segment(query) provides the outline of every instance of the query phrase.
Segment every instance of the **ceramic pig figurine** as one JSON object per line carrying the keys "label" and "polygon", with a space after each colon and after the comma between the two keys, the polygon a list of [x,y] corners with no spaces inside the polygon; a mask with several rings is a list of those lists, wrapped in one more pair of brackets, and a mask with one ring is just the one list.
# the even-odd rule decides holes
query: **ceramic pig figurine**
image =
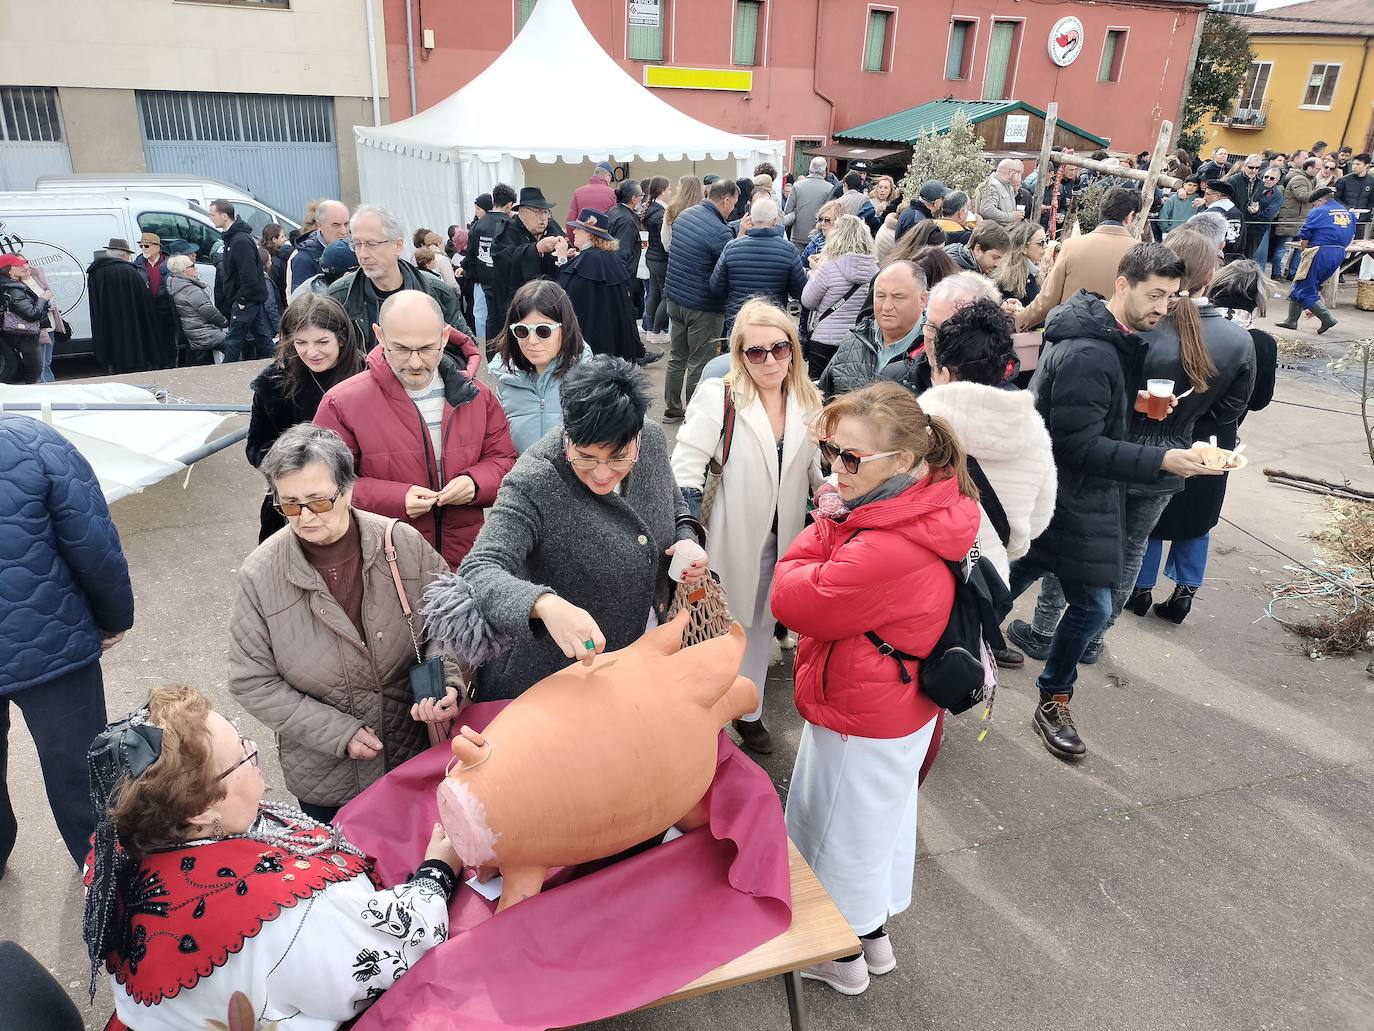
{"label": "ceramic pig figurine", "polygon": [[549,869],[609,857],[676,826],[686,831],[706,823],[705,796],[715,775],[718,731],[729,721],[753,712],[759,701],[758,688],[738,674],[746,644],[743,630],[736,622],[728,635],[683,649],[681,640],[690,614],[684,611],[677,619],[651,631],[630,647],[598,656],[589,667],[578,663],[535,684],[498,714],[481,734],[465,727],[452,743],[457,761],[438,789],[440,820],[465,867],[499,868],[505,883],[497,912],[540,892]]}

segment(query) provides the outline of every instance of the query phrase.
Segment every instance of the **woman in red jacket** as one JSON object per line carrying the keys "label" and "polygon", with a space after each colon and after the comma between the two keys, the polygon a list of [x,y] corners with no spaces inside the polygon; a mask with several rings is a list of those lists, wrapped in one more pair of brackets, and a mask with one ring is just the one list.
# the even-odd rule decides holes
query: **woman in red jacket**
{"label": "woman in red jacket", "polygon": [[836,470],[840,507],[832,516],[818,499],[817,521],[798,536],[778,566],[772,594],[772,612],[799,637],[794,677],[796,705],[806,721],[785,809],[788,832],[864,946],[861,954],[802,970],[802,976],[823,981],[844,994],[858,995],[868,988],[870,974],[885,974],[897,964],[883,923],[910,905],[916,848],[918,777],[935,729],[938,707],[916,689],[916,663],[905,663],[912,682],[904,684],[898,662],[864,636],[871,631],[895,649],[913,655],[927,655],[946,627],[953,599],[953,577],[944,560],[962,560],[975,541],[981,513],[961,448],[948,422],[924,414],[914,396],[894,383],[881,383],[838,397],[822,411],[816,426],[823,454]]}

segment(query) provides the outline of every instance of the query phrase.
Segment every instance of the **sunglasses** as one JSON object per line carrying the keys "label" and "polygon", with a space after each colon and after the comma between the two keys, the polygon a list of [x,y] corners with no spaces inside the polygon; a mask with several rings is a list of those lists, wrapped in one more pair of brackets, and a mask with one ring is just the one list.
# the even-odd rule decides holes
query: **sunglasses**
{"label": "sunglasses", "polygon": [[518,340],[527,340],[533,334],[538,340],[547,340],[551,338],[555,330],[561,328],[559,324],[547,323],[534,324],[522,323],[514,323],[510,327],[511,334]]}
{"label": "sunglasses", "polygon": [[860,455],[850,450],[843,450],[838,448],[826,441],[820,441],[819,446],[820,452],[829,464],[833,466],[838,462],[851,474],[857,474],[863,463],[900,454],[898,451],[889,451],[868,455]]}
{"label": "sunglasses", "polygon": [[751,364],[764,364],[770,354],[779,363],[789,359],[792,353],[792,346],[790,340],[782,340],[769,347],[758,346],[744,349],[743,354]]}
{"label": "sunglasses", "polygon": [[279,514],[287,517],[298,516],[304,508],[315,514],[323,514],[332,510],[342,493],[341,490],[331,498],[319,499],[303,503],[274,500],[273,507]]}
{"label": "sunglasses", "polygon": [[831,225],[834,223],[834,219],[827,217],[822,217],[817,219],[817,225]]}

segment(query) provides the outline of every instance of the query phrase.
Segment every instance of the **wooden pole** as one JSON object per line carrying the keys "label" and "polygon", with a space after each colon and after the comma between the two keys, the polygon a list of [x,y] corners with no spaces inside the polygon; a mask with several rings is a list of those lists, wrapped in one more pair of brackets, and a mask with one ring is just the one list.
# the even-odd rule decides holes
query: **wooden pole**
{"label": "wooden pole", "polygon": [[1142,189],[1142,204],[1132,229],[1133,236],[1139,240],[1148,221],[1148,217],[1153,200],[1153,195],[1161,174],[1163,162],[1172,134],[1173,124],[1165,119],[1161,124],[1161,128]]}
{"label": "wooden pole", "polygon": [[[1149,174],[1145,171],[1112,165],[1075,154],[1067,154],[1060,152],[1055,152],[1050,155],[1050,163],[1083,168],[1126,179],[1143,182]],[[1162,174],[1157,177],[1157,185],[1176,190],[1181,184],[1181,180]]]}
{"label": "wooden pole", "polygon": [[1048,180],[1050,171],[1050,159],[1057,123],[1057,102],[1052,101],[1047,106],[1044,122],[1042,143],[1036,171],[1036,187],[1033,193],[1031,208],[1026,219],[1033,224],[1039,221],[1043,204],[1044,190]]}

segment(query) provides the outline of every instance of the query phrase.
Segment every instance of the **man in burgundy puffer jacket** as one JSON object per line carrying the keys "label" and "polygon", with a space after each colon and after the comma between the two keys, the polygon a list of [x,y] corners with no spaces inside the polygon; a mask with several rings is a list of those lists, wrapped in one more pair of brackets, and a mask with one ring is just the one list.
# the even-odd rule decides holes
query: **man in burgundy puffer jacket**
{"label": "man in burgundy puffer jacket", "polygon": [[489,506],[516,457],[506,417],[494,395],[444,351],[450,332],[434,299],[420,291],[403,290],[385,300],[373,329],[379,344],[368,354],[366,371],[335,386],[323,396],[314,423],[337,432],[353,453],[359,477],[354,489],[354,504],[365,511],[409,521],[454,569],[469,551],[483,523],[483,509]]}

